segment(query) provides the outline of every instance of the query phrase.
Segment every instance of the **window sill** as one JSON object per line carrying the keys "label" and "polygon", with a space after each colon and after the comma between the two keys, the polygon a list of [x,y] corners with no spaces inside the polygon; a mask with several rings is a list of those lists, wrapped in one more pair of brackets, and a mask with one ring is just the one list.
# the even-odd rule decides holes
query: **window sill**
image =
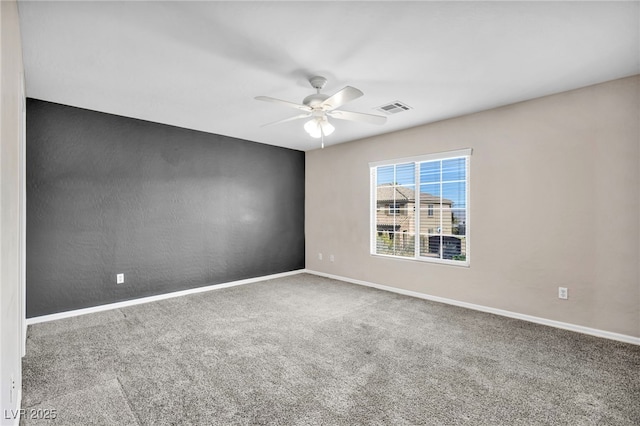
{"label": "window sill", "polygon": [[394,259],[415,262],[422,263],[426,263],[451,266],[457,267],[470,268],[470,260],[462,261],[457,261],[441,259],[421,258],[399,256],[379,254],[375,253],[370,253],[370,256],[375,257],[390,259]]}

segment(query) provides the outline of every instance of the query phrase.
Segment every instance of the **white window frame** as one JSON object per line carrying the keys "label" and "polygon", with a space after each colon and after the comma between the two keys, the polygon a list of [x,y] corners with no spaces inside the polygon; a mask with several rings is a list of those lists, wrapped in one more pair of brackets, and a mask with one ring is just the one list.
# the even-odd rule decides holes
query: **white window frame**
{"label": "white window frame", "polygon": [[[401,158],[372,162],[369,163],[370,173],[370,253],[372,256],[441,264],[470,267],[471,239],[470,231],[471,227],[470,192],[471,181],[470,176],[470,168],[472,149],[467,148],[459,150],[435,153],[418,156]],[[414,188],[419,192],[419,164],[423,162],[452,159],[457,158],[466,158],[466,172],[465,176],[466,188],[466,212],[465,235],[465,261],[435,258],[420,256],[419,249],[419,244],[415,243],[415,252],[413,257],[400,256],[394,255],[376,253],[377,234],[376,219],[377,206],[376,197],[377,180],[376,171],[377,167],[394,165],[406,163],[415,163],[415,173]],[[416,213],[415,218],[415,237],[417,242],[419,240],[420,220],[420,216],[419,212],[420,206],[420,197],[416,197],[415,206]]]}

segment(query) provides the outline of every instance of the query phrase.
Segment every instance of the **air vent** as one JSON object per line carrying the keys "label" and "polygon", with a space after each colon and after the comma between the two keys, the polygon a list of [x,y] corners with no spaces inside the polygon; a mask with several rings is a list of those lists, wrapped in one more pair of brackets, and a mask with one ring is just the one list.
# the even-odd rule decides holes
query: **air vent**
{"label": "air vent", "polygon": [[382,112],[390,115],[409,110],[412,108],[403,103],[398,101],[395,101],[384,105],[377,108],[376,109]]}

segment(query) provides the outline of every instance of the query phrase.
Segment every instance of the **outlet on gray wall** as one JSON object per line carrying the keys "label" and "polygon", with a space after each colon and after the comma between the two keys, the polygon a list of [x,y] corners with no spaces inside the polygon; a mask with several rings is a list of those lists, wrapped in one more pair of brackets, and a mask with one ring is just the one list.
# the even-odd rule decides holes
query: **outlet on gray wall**
{"label": "outlet on gray wall", "polygon": [[[289,271],[304,268],[304,152],[298,151],[36,100],[28,98],[27,110],[27,316],[32,317],[213,284]],[[126,284],[116,285],[114,275],[126,271]]]}

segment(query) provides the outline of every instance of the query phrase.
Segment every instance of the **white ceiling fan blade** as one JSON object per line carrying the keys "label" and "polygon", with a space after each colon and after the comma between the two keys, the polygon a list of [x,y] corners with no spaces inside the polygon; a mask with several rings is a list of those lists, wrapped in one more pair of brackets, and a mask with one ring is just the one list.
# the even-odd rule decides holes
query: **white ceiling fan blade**
{"label": "white ceiling fan blade", "polygon": [[346,103],[363,96],[363,92],[351,86],[347,86],[342,89],[321,103],[322,109],[326,111],[330,111],[335,109],[345,104]]}
{"label": "white ceiling fan blade", "polygon": [[387,118],[383,116],[377,115],[360,113],[348,111],[337,110],[327,112],[327,116],[328,115],[333,118],[354,121],[371,123],[372,124],[382,125],[386,122]]}
{"label": "white ceiling fan blade", "polygon": [[261,127],[263,127],[284,123],[289,121],[293,121],[299,119],[310,117],[312,115],[309,113],[307,114],[302,114],[295,116],[272,122],[262,125]]}
{"label": "white ceiling fan blade", "polygon": [[305,105],[295,103],[278,99],[266,96],[259,96],[254,99],[258,100],[276,103],[286,106],[298,109],[305,111],[311,111],[311,108]]}

